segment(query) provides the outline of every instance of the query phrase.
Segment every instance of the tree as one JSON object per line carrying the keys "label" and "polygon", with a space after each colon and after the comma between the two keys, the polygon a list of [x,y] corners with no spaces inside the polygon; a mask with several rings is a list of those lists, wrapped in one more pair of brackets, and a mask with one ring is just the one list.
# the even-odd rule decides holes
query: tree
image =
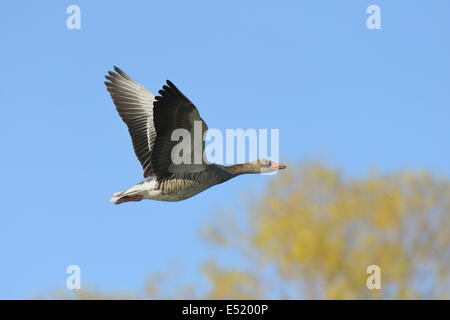
{"label": "tree", "polygon": [[[308,164],[277,176],[264,195],[253,201],[247,213],[245,227],[239,226],[239,216],[221,215],[206,228],[206,239],[218,246],[241,252],[242,256],[249,261],[251,271],[240,271],[241,277],[246,274],[254,279],[256,275],[260,287],[265,287],[267,293],[265,297],[347,299],[392,298],[404,299],[417,298],[450,298],[450,184],[447,179],[433,177],[426,173],[403,172],[382,176],[373,174],[361,179],[348,179],[340,172],[321,165]],[[216,272],[213,282],[213,292],[223,292],[219,297],[241,297],[231,281],[222,281],[228,275],[224,269],[222,276]],[[366,288],[367,275],[366,270],[369,265],[378,265],[381,270],[381,290]],[[276,271],[269,274],[263,270],[272,268]],[[241,285],[241,291],[252,292]],[[254,288],[255,280],[249,282]]]}
{"label": "tree", "polygon": [[[246,263],[232,268],[221,266],[220,261],[208,261],[203,268],[203,273],[212,285],[208,293],[199,295],[195,284],[170,285],[172,275],[167,270],[150,277],[142,293],[106,294],[93,290],[78,291],[71,295],[64,291],[55,296],[59,298],[98,299],[106,298],[155,299],[161,298],[212,299],[308,298],[323,299],[375,299],[450,298],[450,181],[446,178],[435,177],[425,172],[400,172],[387,175],[372,174],[362,178],[349,178],[338,171],[319,164],[305,164],[277,175],[261,197],[248,197],[248,210],[241,212],[225,211],[218,215],[204,228],[204,239],[215,247],[239,254]],[[381,271],[381,289],[369,289],[366,285],[367,279],[372,275],[365,272],[369,266],[378,266]]]}

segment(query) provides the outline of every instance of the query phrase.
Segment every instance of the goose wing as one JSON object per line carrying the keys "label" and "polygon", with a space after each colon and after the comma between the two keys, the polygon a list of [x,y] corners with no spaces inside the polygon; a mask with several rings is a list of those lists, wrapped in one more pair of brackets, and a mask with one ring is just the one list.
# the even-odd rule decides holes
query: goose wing
{"label": "goose wing", "polygon": [[[204,155],[205,143],[203,138],[208,129],[207,125],[201,117],[196,107],[171,81],[167,80],[167,84],[159,92],[160,95],[155,97],[154,108],[154,121],[157,134],[153,155],[152,166],[154,171],[161,177],[167,176],[171,173],[192,172],[202,171],[207,163]],[[184,133],[188,133],[187,137],[183,136],[179,141],[177,135],[171,137],[176,129],[184,129]],[[176,145],[184,142],[184,148],[182,149],[173,149]],[[178,160],[174,161],[172,151],[174,151],[174,156],[178,156]],[[185,137],[189,140],[184,141]]]}
{"label": "goose wing", "polygon": [[[204,144],[203,137],[208,128],[205,122],[201,118],[197,109],[172,82],[168,81],[159,92],[160,96],[156,96],[132,79],[128,75],[118,68],[114,67],[115,72],[110,71],[105,84],[121,117],[128,127],[135,153],[144,170],[144,177],[155,176],[162,178],[166,177],[173,173],[202,171],[206,163],[203,156],[204,152]],[[183,149],[180,154],[182,159],[190,159],[182,163],[172,161],[172,150],[180,141],[172,141],[172,133],[177,129],[185,129],[191,135],[190,148]],[[201,141],[200,148],[197,141]]]}
{"label": "goose wing", "polygon": [[115,72],[109,71],[109,75],[105,76],[108,81],[104,81],[118,112],[122,119],[127,125],[132,140],[134,151],[142,166],[144,171],[144,177],[154,175],[151,164],[153,148],[156,137],[156,131],[153,122],[153,104],[155,100],[155,95],[143,87],[143,86],[131,79],[128,75],[118,68],[114,67]]}

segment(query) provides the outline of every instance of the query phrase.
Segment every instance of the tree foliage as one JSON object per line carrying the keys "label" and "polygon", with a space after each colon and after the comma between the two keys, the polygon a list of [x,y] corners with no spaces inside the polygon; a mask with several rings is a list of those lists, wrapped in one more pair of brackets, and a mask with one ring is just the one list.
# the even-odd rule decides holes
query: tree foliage
{"label": "tree foliage", "polygon": [[[228,214],[225,224],[222,218],[208,226],[207,239],[222,247],[240,250],[249,260],[254,271],[274,267],[275,273],[259,278],[260,285],[267,285],[268,297],[275,297],[269,293],[281,293],[278,297],[289,298],[349,299],[392,298],[406,299],[415,298],[450,298],[450,185],[448,180],[435,178],[426,173],[404,172],[383,176],[373,174],[363,178],[349,179],[340,172],[321,165],[303,165],[282,175],[278,175],[262,197],[252,200],[246,215],[247,225],[241,228]],[[366,270],[369,265],[378,265],[381,270],[381,290],[366,288],[367,275]],[[213,290],[221,292],[225,290],[219,274]]]}
{"label": "tree foliage", "polygon": [[[450,180],[434,177],[425,172],[400,172],[387,175],[371,174],[365,177],[349,178],[339,171],[322,165],[305,164],[277,175],[261,196],[248,197],[248,209],[243,212],[226,211],[217,215],[204,229],[204,239],[218,249],[236,253],[245,261],[232,268],[221,265],[224,261],[208,261],[203,268],[203,273],[212,286],[207,293],[199,295],[195,284],[175,286],[166,284],[171,275],[166,272],[154,275],[147,282],[142,293],[116,295],[106,294],[95,291],[81,291],[74,296],[68,296],[64,292],[55,297],[88,299],[115,298],[147,299],[158,298],[172,298],[247,299],[258,298],[375,299],[450,298]],[[366,282],[368,276],[366,270],[369,265],[378,265],[381,270],[381,289],[367,289]],[[168,293],[166,286],[176,288]]]}

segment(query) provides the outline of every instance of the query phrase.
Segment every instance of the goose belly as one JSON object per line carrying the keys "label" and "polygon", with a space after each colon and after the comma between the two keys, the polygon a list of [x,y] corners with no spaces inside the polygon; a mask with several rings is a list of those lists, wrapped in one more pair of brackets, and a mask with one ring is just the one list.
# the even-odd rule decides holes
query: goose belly
{"label": "goose belly", "polygon": [[194,196],[216,184],[206,181],[191,180],[181,179],[169,179],[158,183],[157,187],[155,188],[159,190],[158,194],[153,194],[150,199],[164,201],[179,201],[187,199]]}

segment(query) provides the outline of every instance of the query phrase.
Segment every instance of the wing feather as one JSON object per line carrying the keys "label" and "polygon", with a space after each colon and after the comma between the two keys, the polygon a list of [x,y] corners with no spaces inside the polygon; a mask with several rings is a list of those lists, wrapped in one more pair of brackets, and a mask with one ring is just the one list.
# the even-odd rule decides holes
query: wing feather
{"label": "wing feather", "polygon": [[114,67],[115,72],[109,71],[109,75],[104,77],[108,80],[105,84],[121,117],[127,126],[132,140],[134,151],[144,170],[144,177],[154,175],[151,164],[152,151],[156,137],[156,133],[153,121],[153,104],[155,100],[155,95],[133,80],[124,72],[118,68]]}
{"label": "wing feather", "polygon": [[[109,70],[105,83],[119,114],[128,127],[132,140],[134,151],[144,170],[144,177],[156,175],[158,179],[162,179],[174,173],[185,172],[193,172],[203,170],[205,163],[204,154],[204,142],[203,138],[208,128],[194,104],[170,81],[159,90],[159,96],[156,96],[132,79],[125,72],[114,66],[115,72]],[[172,149],[179,142],[171,140],[172,132],[177,129],[187,129],[191,135],[190,164],[174,164],[171,158]],[[201,150],[195,150],[194,143],[196,139],[201,141]],[[194,130],[196,121],[200,122],[201,128],[200,132]],[[200,156],[194,157],[197,152],[201,152]],[[194,163],[200,158],[200,163]],[[196,137],[199,132],[200,137]]]}
{"label": "wing feather", "polygon": [[[155,97],[154,108],[155,126],[157,134],[153,158],[153,170],[157,173],[158,177],[164,177],[173,173],[186,172],[193,172],[203,170],[205,164],[204,153],[204,142],[203,137],[208,128],[194,104],[171,82],[167,79],[167,83],[159,92],[160,95]],[[171,141],[172,132],[177,129],[185,129],[189,131],[191,137],[190,164],[174,164],[171,158],[171,153],[174,146],[180,142],[176,141]],[[201,150],[195,150],[194,143],[195,138],[201,140]],[[194,127],[197,120],[201,125],[201,132],[195,132]],[[201,163],[195,163],[196,158],[201,160]],[[195,152],[199,152],[199,156],[195,157]],[[195,136],[196,133],[201,135],[199,137]]]}

